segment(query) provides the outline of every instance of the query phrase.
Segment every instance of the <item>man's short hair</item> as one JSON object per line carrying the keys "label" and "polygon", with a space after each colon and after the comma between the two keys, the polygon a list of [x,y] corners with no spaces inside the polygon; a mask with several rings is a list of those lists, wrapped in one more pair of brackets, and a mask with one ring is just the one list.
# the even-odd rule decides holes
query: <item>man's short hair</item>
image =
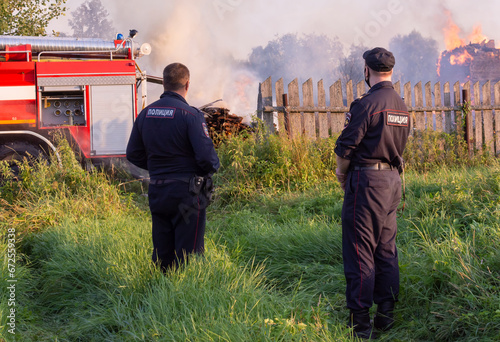
{"label": "man's short hair", "polygon": [[189,69],[184,65],[180,63],[173,63],[166,66],[163,72],[163,85],[165,91],[177,91],[185,87],[190,78]]}
{"label": "man's short hair", "polygon": [[376,71],[371,68],[365,63],[365,66],[369,68],[374,74],[377,74],[383,76],[392,76],[393,74],[393,70],[388,71],[384,72],[382,72]]}

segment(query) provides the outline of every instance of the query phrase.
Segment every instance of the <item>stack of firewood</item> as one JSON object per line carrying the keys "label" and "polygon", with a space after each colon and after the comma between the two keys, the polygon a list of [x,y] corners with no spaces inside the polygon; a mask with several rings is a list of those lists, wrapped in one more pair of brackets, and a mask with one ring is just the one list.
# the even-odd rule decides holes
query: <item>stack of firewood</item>
{"label": "stack of firewood", "polygon": [[242,122],[244,118],[234,114],[229,114],[229,109],[216,107],[206,107],[201,110],[204,112],[210,135],[213,136],[217,134],[223,134],[227,136],[251,129],[252,127]]}

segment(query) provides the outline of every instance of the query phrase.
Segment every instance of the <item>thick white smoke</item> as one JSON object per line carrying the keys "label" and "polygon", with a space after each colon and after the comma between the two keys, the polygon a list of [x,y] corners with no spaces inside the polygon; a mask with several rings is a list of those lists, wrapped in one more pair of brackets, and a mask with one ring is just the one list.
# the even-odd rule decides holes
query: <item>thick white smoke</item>
{"label": "thick white smoke", "polygon": [[[445,49],[443,29],[447,21],[444,9],[449,10],[457,24],[465,32],[470,32],[475,25],[481,23],[485,35],[500,42],[498,23],[493,16],[500,11],[500,1],[484,0],[479,4],[465,0],[443,0],[438,3],[434,0],[317,0],[309,2],[298,0],[147,0],[140,2],[128,0],[107,0],[101,2],[108,10],[115,27],[125,35],[133,28],[139,31],[137,42],[149,42],[153,48],[152,54],[138,61],[150,74],[160,76],[164,66],[172,62],[185,63],[191,70],[191,90],[187,100],[193,105],[199,106],[220,98],[227,102],[232,112],[241,115],[253,114],[256,109],[258,83],[264,80],[254,78],[249,71],[241,69],[241,64],[234,61],[246,59],[254,47],[264,46],[270,41],[287,33],[308,34],[324,34],[330,37],[339,37],[347,54],[350,45],[362,43],[368,47],[388,46],[390,39],[397,35],[406,35],[415,30],[425,37],[432,37],[440,44],[440,51]],[[68,14],[81,4],[84,0],[68,0]],[[157,98],[161,90],[150,86],[150,100]]]}
{"label": "thick white smoke", "polygon": [[[258,86],[258,80],[247,70],[242,69],[236,62],[232,42],[225,39],[228,34],[223,28],[229,24],[225,20],[232,21],[230,16],[235,9],[230,7],[223,7],[215,6],[211,1],[188,1],[178,2],[148,1],[148,18],[141,17],[130,20],[130,28],[135,27],[140,31],[137,40],[150,43],[152,47],[151,55],[143,58],[139,63],[144,64],[148,74],[161,76],[163,68],[169,63],[178,62],[185,64],[191,71],[191,87],[187,97],[191,105],[200,106],[218,99],[223,99],[233,113],[248,117],[254,113],[256,109]],[[154,100],[161,91],[161,87],[156,87],[149,86],[148,96],[150,101]],[[133,6],[120,4],[121,9],[134,14]]]}

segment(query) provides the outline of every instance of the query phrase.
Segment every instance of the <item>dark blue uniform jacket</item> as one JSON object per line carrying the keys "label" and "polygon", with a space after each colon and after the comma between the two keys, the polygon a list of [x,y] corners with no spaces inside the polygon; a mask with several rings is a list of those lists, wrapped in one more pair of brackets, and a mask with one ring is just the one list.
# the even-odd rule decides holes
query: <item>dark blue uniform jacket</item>
{"label": "dark blue uniform jacket", "polygon": [[182,96],[174,92],[167,91],[161,95],[160,99],[142,110],[135,121],[128,144],[126,154],[129,161],[140,168],[148,170],[151,179],[166,179],[178,177],[190,177],[194,175],[204,176],[216,172],[220,165],[213,143],[209,135],[203,113],[196,108],[190,106]]}
{"label": "dark blue uniform jacket", "polygon": [[336,143],[335,152],[339,157],[351,160],[351,165],[368,165],[380,162],[399,167],[410,129],[410,117],[403,101],[393,88],[392,82],[385,81],[375,84],[366,94],[352,102],[349,113],[346,114],[346,125]]}

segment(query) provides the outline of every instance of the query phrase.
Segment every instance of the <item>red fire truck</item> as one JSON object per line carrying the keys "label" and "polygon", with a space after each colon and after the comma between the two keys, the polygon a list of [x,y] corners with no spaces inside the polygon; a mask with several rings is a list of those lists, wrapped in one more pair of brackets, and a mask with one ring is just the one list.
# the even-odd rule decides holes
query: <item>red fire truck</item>
{"label": "red fire truck", "polygon": [[[87,160],[124,156],[129,135],[139,108],[145,104],[145,82],[147,78],[136,63],[136,58],[150,54],[151,47],[146,43],[140,46],[131,39],[137,33],[131,30],[131,35],[126,39],[106,40],[85,38],[0,36],[0,160],[18,160],[25,156],[37,156],[55,150],[50,132],[57,129],[62,130],[80,154]],[[138,96],[139,87],[143,93]]]}

